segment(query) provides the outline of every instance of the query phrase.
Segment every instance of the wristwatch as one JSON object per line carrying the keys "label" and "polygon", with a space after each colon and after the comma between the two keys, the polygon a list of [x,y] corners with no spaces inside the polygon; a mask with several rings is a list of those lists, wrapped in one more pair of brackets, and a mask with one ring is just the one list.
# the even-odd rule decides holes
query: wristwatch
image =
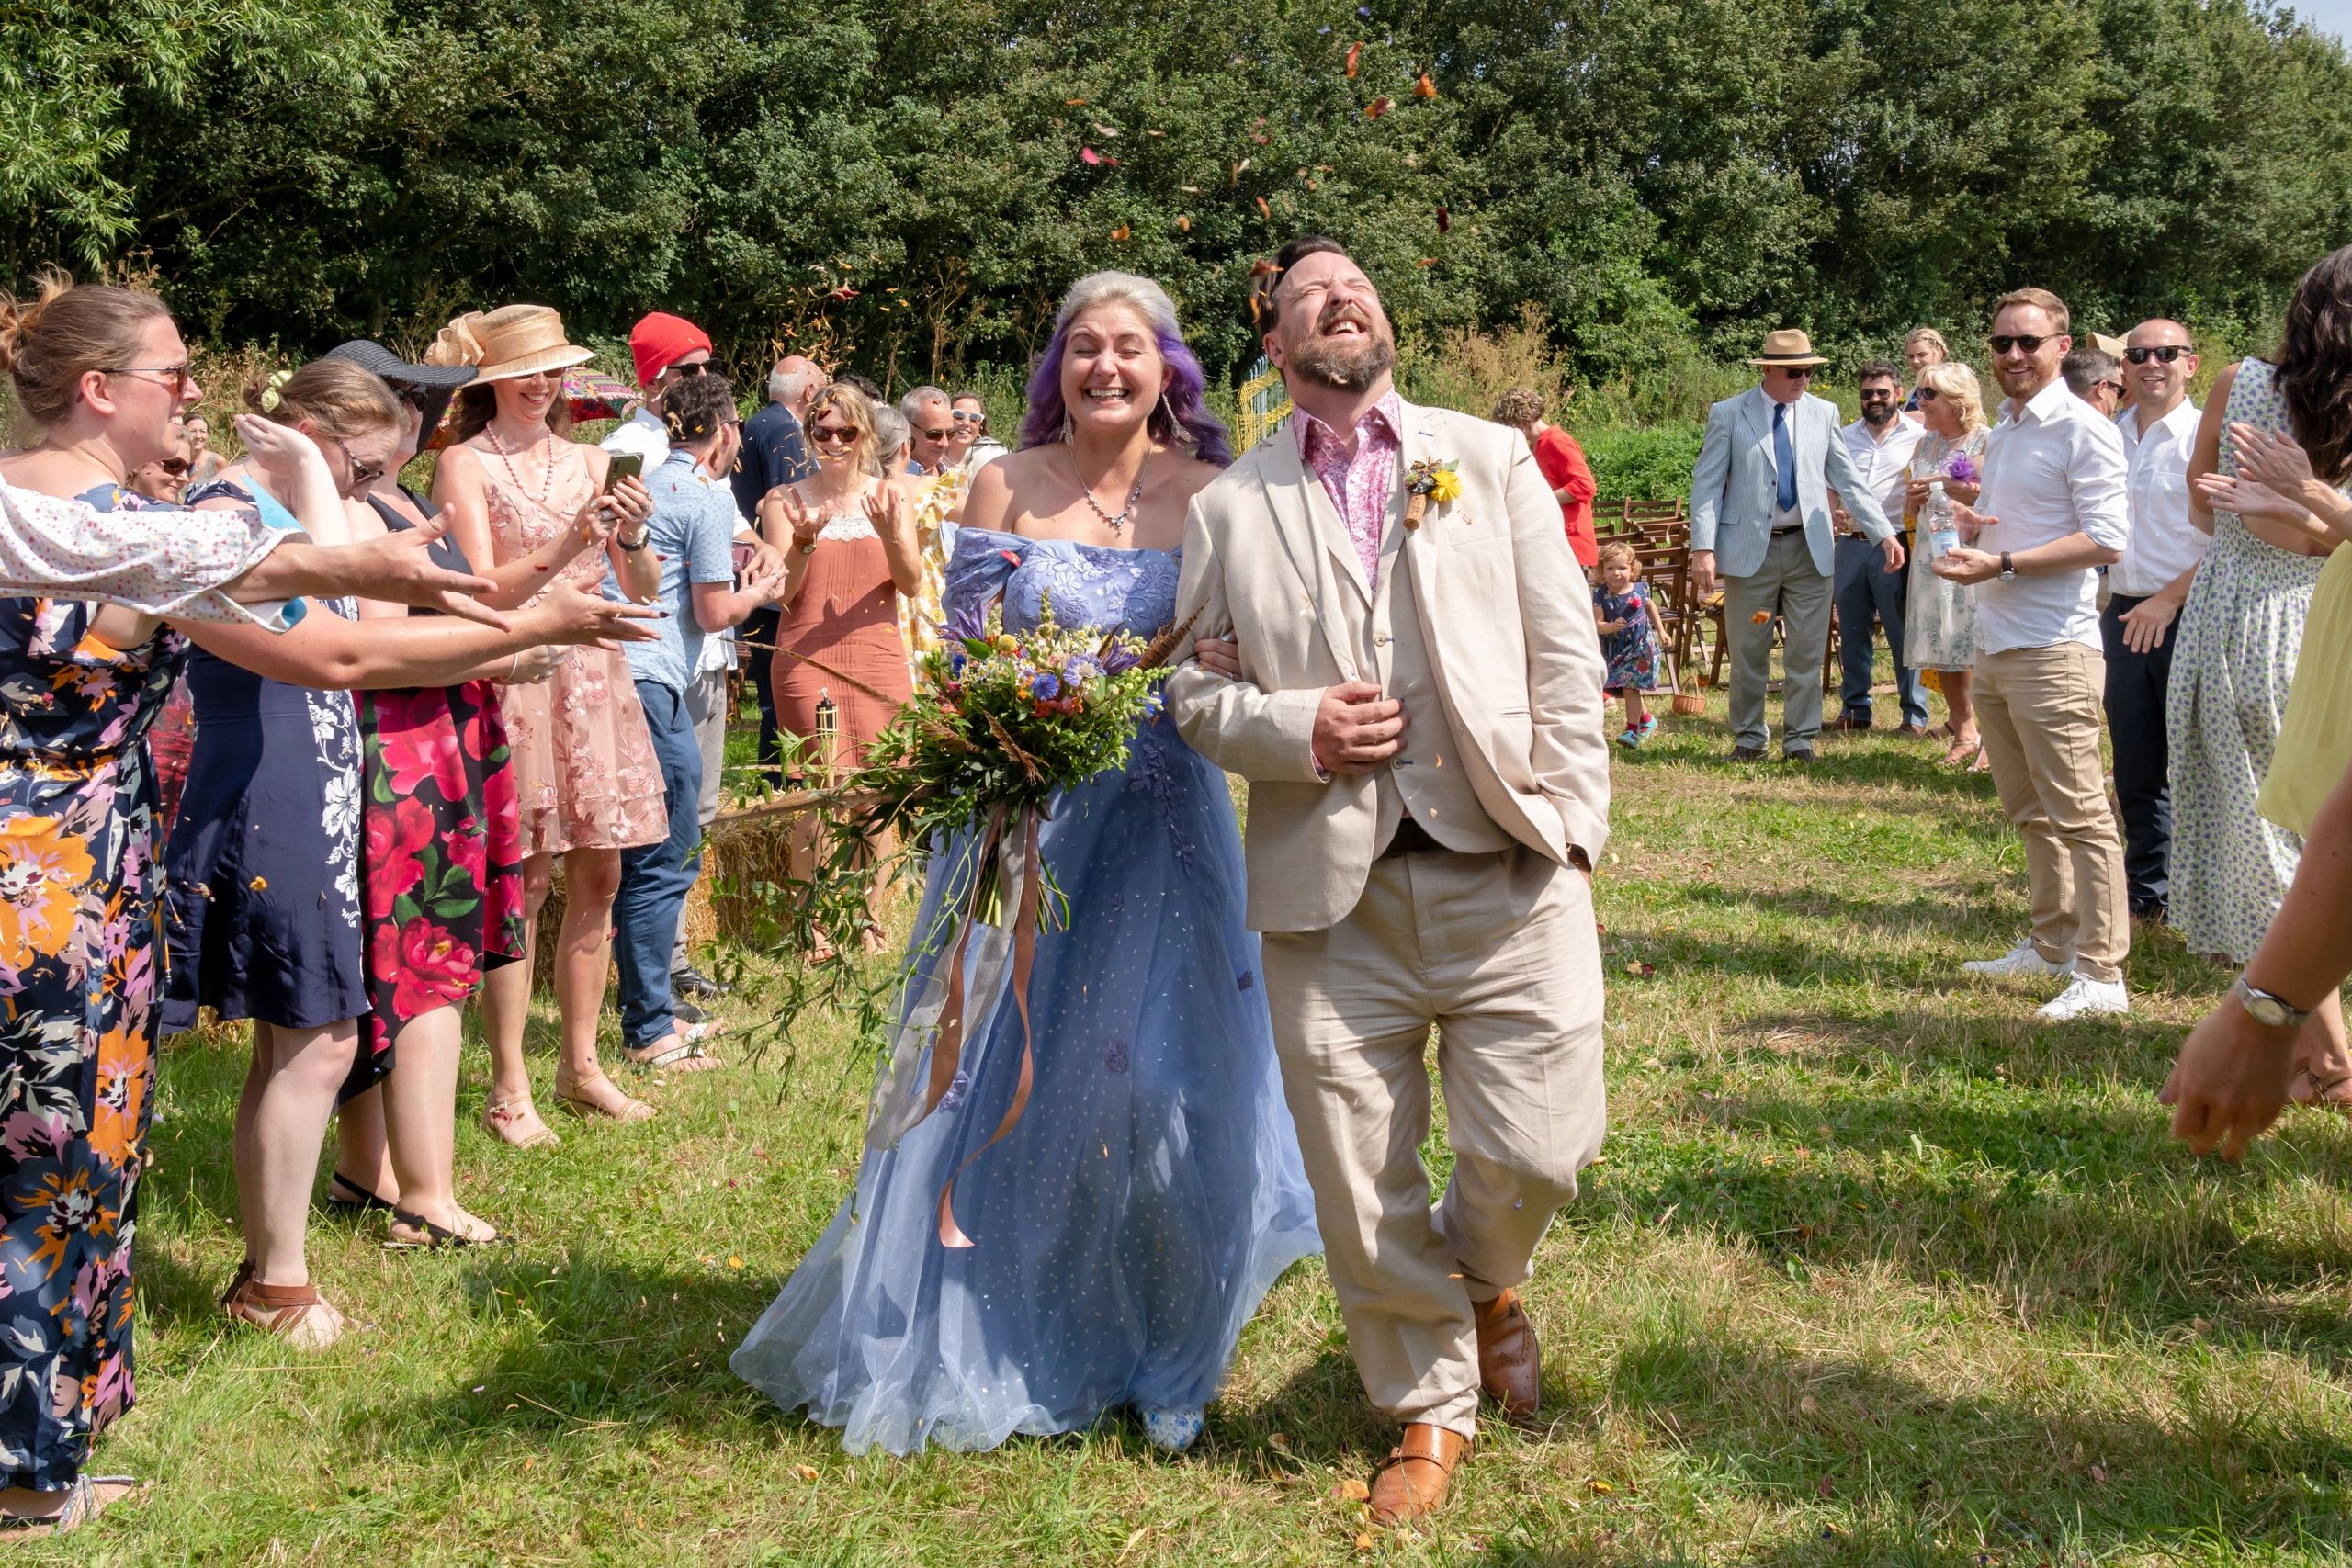
{"label": "wristwatch", "polygon": [[2242,973],[2233,984],[2230,993],[2257,1022],[2268,1028],[2300,1030],[2311,1017],[2311,1010],[2299,1009],[2275,994],[2251,986]]}
{"label": "wristwatch", "polygon": [[616,536],[616,541],[625,552],[634,553],[644,549],[650,541],[650,527],[639,528],[633,544],[627,536]]}
{"label": "wristwatch", "polygon": [[797,553],[805,557],[813,556],[817,549],[819,541],[815,537],[797,545]]}
{"label": "wristwatch", "polygon": [[2006,582],[2012,582],[2016,580],[2017,574],[2011,558],[2011,552],[2002,551],[1999,557],[1999,581]]}

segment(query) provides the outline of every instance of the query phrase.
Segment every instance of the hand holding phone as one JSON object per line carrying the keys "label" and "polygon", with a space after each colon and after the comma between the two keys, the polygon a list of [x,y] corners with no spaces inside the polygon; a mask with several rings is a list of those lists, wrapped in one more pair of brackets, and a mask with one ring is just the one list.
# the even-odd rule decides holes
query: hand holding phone
{"label": "hand holding phone", "polygon": [[634,453],[615,453],[609,457],[607,469],[600,492],[609,494],[623,479],[641,479],[643,459],[641,455]]}

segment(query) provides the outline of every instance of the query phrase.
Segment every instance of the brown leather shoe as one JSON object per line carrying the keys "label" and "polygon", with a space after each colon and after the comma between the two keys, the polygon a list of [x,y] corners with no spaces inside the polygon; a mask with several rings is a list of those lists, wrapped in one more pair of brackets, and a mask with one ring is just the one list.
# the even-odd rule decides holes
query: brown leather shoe
{"label": "brown leather shoe", "polygon": [[1370,1494],[1370,1506],[1374,1522],[1385,1525],[1407,1524],[1435,1512],[1446,1503],[1451,1476],[1469,1447],[1468,1440],[1451,1430],[1430,1422],[1407,1424],[1400,1444],[1375,1468]]}
{"label": "brown leather shoe", "polygon": [[1501,1404],[1508,1417],[1514,1421],[1530,1421],[1537,1413],[1540,1396],[1540,1352],[1537,1338],[1514,1291],[1506,1289],[1491,1301],[1473,1304],[1481,1387]]}

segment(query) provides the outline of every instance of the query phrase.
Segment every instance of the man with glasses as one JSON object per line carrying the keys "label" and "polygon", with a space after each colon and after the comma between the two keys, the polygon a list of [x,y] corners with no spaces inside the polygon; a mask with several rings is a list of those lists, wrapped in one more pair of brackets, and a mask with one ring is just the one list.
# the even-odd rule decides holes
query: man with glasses
{"label": "man with glasses", "polygon": [[932,477],[945,472],[954,423],[951,400],[942,389],[926,385],[910,389],[899,400],[897,408],[910,427],[908,474]]}
{"label": "man with glasses", "polygon": [[676,315],[656,311],[642,317],[632,329],[628,343],[642,402],[636,412],[599,442],[608,451],[639,456],[645,474],[650,475],[668,457],[671,442],[662,402],[662,393],[681,379],[707,373],[712,356],[711,340],[698,326]]}
{"label": "man with glasses", "polygon": [[2125,389],[2120,359],[2099,347],[2087,345],[2072,349],[2061,362],[2061,375],[2072,393],[2111,421],[2118,415]]}
{"label": "man with glasses", "polygon": [[1760,760],[1770,737],[1765,704],[1775,613],[1785,623],[1783,750],[1787,761],[1810,763],[1822,721],[1822,674],[1830,619],[1834,549],[1828,492],[1835,488],[1891,573],[1906,560],[1901,541],[1872,487],[1858,470],[1840,431],[1835,403],[1806,393],[1815,367],[1824,363],[1803,331],[1781,330],[1767,334],[1762,355],[1748,361],[1762,370],[1760,386],[1712,407],[1692,484],[1690,563],[1693,586],[1702,598],[1723,586],[1732,660],[1730,710],[1736,761]]}
{"label": "man with glasses", "polygon": [[1990,338],[1996,377],[2007,398],[1988,442],[1976,506],[1955,506],[1955,517],[1967,544],[1939,556],[1931,570],[1953,581],[1978,585],[1974,698],[2003,810],[2025,840],[2032,914],[2031,934],[1999,958],[1970,962],[1963,968],[1977,975],[2067,977],[2066,989],[2039,1011],[2052,1021],[2129,1011],[2122,968],[2130,945],[2121,840],[2105,787],[2100,724],[2104,668],[2096,569],[2118,562],[2130,537],[2123,439],[2113,423],[2067,389],[2059,369],[2073,345],[2065,303],[2048,290],[2024,288],[1996,300]]}
{"label": "man with glasses", "polygon": [[[1926,737],[1928,715],[1924,681],[1905,660],[1908,575],[1898,562],[1893,565],[1860,534],[1842,500],[1831,512],[1836,530],[1836,602],[1841,660],[1841,716],[1834,727],[1842,731],[1868,730],[1873,724],[1872,683],[1876,626],[1883,626],[1892,655],[1904,736]],[[1926,428],[1900,412],[1900,372],[1890,361],[1875,358],[1863,363],[1856,373],[1861,416],[1843,428],[1842,436],[1852,463],[1891,522],[1902,516],[1911,459]]]}
{"label": "man with glasses", "polygon": [[2125,453],[2130,536],[2120,559],[2107,574],[2111,595],[2101,615],[2105,673],[2104,696],[2111,745],[2116,795],[2122,819],[2127,902],[2132,917],[2160,920],[2166,915],[2171,822],[2166,705],[2173,645],[2169,630],[2184,604],[2210,539],[2190,522],[2188,470],[2201,413],[2186,391],[2199,364],[2188,330],[2177,321],[2160,319],[2142,322],[2127,338],[2124,376],[2135,401],[2116,419]]}

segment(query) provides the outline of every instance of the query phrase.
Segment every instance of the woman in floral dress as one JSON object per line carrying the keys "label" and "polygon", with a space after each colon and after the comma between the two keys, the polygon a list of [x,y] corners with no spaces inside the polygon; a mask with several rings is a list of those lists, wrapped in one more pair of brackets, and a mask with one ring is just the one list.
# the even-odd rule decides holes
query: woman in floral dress
{"label": "woman in floral dress", "polygon": [[[2280,905],[2300,861],[2301,839],[2261,818],[2256,803],[2277,747],[2315,588],[2337,541],[2305,511],[2264,487],[2238,480],[2233,425],[2296,434],[2284,383],[2298,367],[2303,384],[2329,385],[2352,370],[2352,344],[2338,342],[2321,323],[2334,317],[2326,298],[2335,286],[2325,263],[2305,277],[2290,307],[2278,365],[2251,357],[2223,371],[2209,395],[2191,461],[2192,520],[2210,526],[2213,540],[2180,613],[2167,706],[2174,809],[2170,916],[2192,951],[2241,964],[2251,958]],[[2352,1067],[2340,1006],[2333,997],[2316,1011],[2299,1043],[2295,1099],[2352,1108]]]}
{"label": "woman in floral dress", "polygon": [[[554,976],[563,1036],[554,1093],[560,1104],[577,1114],[641,1122],[654,1113],[603,1074],[595,1043],[610,962],[612,908],[620,879],[620,852],[667,837],[666,798],[646,720],[626,660],[616,649],[573,649],[541,684],[506,684],[501,695],[516,787],[524,867],[526,959],[489,976],[485,1024],[494,1077],[483,1121],[501,1139],[526,1149],[557,1142],[534,1106],[523,1048],[531,986],[530,949],[558,855],[564,860],[566,905]],[[596,588],[609,566],[625,591],[642,603],[657,591],[660,572],[639,515],[619,528],[582,529],[575,514],[604,488],[613,454],[571,439],[560,372],[592,356],[566,341],[560,318],[546,306],[514,305],[458,318],[425,355],[428,366],[471,366],[477,373],[458,395],[458,443],[441,454],[432,498],[451,515],[450,536],[469,560],[503,586],[486,601],[499,606],[526,603],[555,582]]]}
{"label": "woman in floral dress", "polygon": [[[1914,669],[1935,671],[1946,705],[1951,745],[1943,761],[1962,766],[1981,758],[1983,747],[1970,695],[1976,640],[1974,587],[1945,579],[1929,570],[1935,554],[1927,546],[1935,532],[1953,527],[1951,505],[1976,500],[1987,432],[1977,378],[1966,365],[1939,361],[1922,367],[1914,395],[1926,433],[1913,453],[1906,491],[1906,508],[1913,528],[1907,604],[1906,660]],[[1933,488],[1939,479],[1943,488],[1939,498]]]}

